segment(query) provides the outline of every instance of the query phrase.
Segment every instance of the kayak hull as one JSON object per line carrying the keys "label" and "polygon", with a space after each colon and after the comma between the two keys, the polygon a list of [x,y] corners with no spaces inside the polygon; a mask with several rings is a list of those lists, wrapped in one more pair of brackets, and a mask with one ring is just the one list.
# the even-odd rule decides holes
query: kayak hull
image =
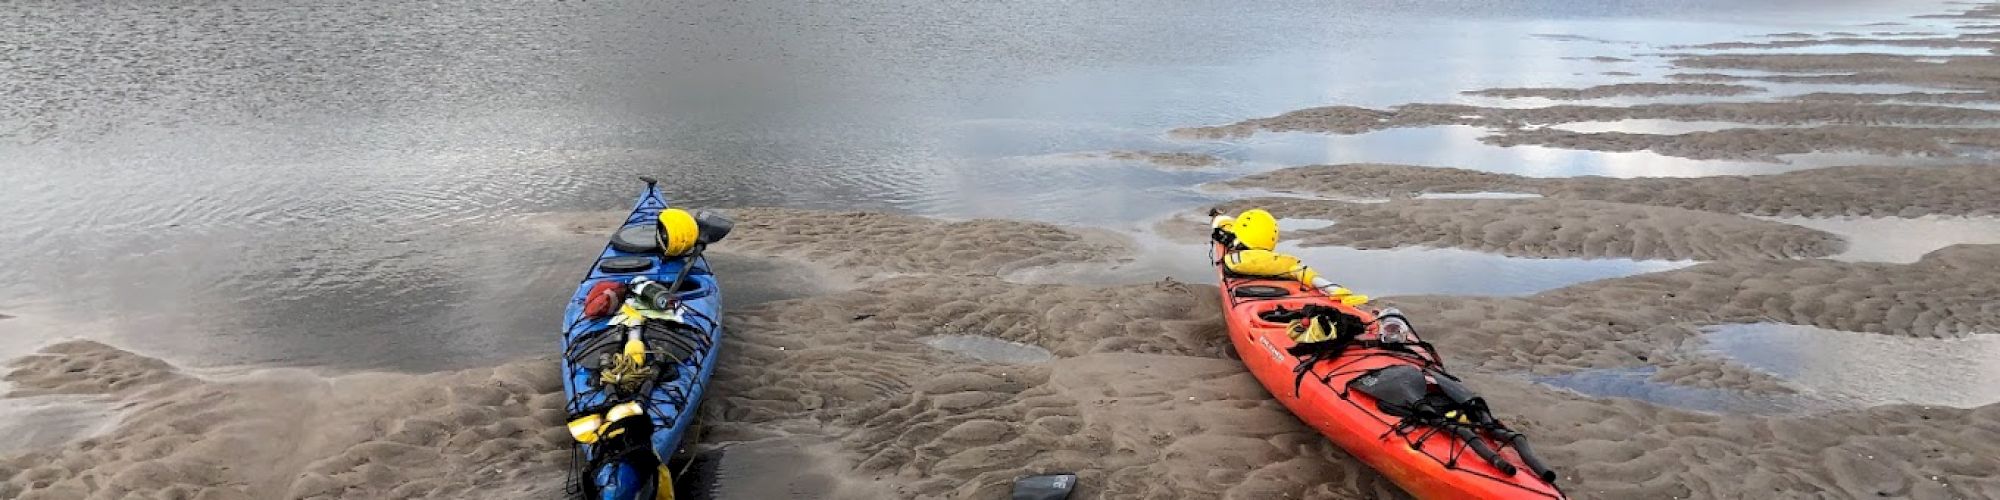
{"label": "kayak hull", "polygon": [[[571,484],[599,500],[629,500],[664,496],[660,490],[670,490],[671,484],[660,481],[661,469],[680,452],[715,368],[723,333],[721,322],[722,292],[706,261],[698,257],[666,257],[655,251],[629,251],[614,242],[606,246],[580,283],[568,304],[563,318],[562,369],[567,412],[572,419],[582,414],[601,413],[608,406],[627,401],[638,402],[645,411],[647,437],[640,450],[610,450],[600,445],[578,444],[580,470],[575,472],[590,485]],[[625,283],[640,277],[671,284],[683,269],[687,270],[677,318],[697,347],[689,358],[662,369],[664,376],[647,391],[636,396],[620,398],[594,385],[595,372],[572,357],[573,350],[614,328],[607,318],[589,318],[584,311],[592,287],[606,281]],[[656,224],[660,212],[669,206],[657,186],[649,184],[619,230]],[[616,454],[624,458],[600,459],[606,454]]]}
{"label": "kayak hull", "polygon": [[[1515,451],[1481,436],[1518,470],[1507,475],[1464,448],[1464,443],[1445,431],[1424,438],[1425,427],[1399,433],[1395,428],[1400,419],[1380,411],[1367,393],[1343,390],[1349,382],[1370,370],[1400,364],[1419,364],[1405,357],[1378,355],[1387,351],[1357,347],[1336,358],[1319,361],[1302,380],[1297,373],[1302,360],[1286,351],[1297,344],[1287,335],[1285,324],[1266,321],[1257,315],[1280,307],[1295,310],[1307,305],[1334,307],[1372,322],[1375,313],[1346,305],[1294,280],[1273,280],[1231,275],[1217,266],[1231,343],[1248,370],[1283,405],[1302,421],[1413,495],[1423,499],[1541,499],[1564,498],[1559,489],[1535,476]],[[1287,294],[1277,297],[1245,297],[1235,291],[1246,286],[1282,288]],[[1219,246],[1214,248],[1218,256],[1225,250]]]}

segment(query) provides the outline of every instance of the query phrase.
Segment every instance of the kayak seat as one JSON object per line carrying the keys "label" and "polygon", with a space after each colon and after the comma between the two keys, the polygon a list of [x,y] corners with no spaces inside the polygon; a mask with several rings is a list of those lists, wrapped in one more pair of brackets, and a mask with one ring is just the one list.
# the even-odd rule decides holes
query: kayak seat
{"label": "kayak seat", "polygon": [[648,257],[630,256],[607,258],[598,263],[598,269],[604,273],[615,274],[628,274],[648,271],[654,267],[654,260]]}
{"label": "kayak seat", "polygon": [[620,251],[630,253],[659,253],[658,230],[657,225],[642,223],[622,227],[614,233],[610,241],[612,247]]}
{"label": "kayak seat", "polygon": [[[696,359],[710,348],[711,340],[697,328],[686,324],[668,320],[650,319],[644,322],[639,334],[640,340],[644,343],[652,363],[669,366],[680,365],[691,359]],[[585,334],[572,343],[566,355],[575,365],[592,370],[604,369],[604,361],[622,352],[626,337],[626,329],[621,327],[605,327]],[[680,373],[677,369],[667,368],[659,371],[659,380],[670,381],[677,379]]]}
{"label": "kayak seat", "polygon": [[1242,298],[1277,298],[1290,296],[1290,291],[1280,287],[1261,285],[1246,285],[1233,288],[1232,293],[1234,296]]}
{"label": "kayak seat", "polygon": [[640,338],[648,345],[648,350],[660,354],[668,361],[679,363],[694,358],[708,347],[709,340],[700,330],[688,325],[678,322],[658,320],[648,320],[644,325]]}

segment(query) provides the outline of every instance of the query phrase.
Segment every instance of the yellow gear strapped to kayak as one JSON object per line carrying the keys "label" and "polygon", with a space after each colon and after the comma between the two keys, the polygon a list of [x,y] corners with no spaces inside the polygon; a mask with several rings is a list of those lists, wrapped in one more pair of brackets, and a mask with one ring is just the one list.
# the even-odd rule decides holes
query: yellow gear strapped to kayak
{"label": "yellow gear strapped to kayak", "polygon": [[650,379],[656,374],[652,366],[646,362],[647,347],[635,329],[627,331],[627,338],[620,355],[611,357],[609,365],[600,371],[599,383],[606,386],[616,386],[630,390],[635,388],[642,382]]}
{"label": "yellow gear strapped to kayak", "polygon": [[1254,276],[1287,278],[1309,283],[1317,276],[1317,272],[1293,256],[1268,250],[1254,249],[1232,252],[1225,257],[1225,264],[1231,272]]}
{"label": "yellow gear strapped to kayak", "polygon": [[1230,222],[1228,231],[1233,235],[1237,243],[1247,249],[1256,250],[1273,250],[1280,236],[1276,218],[1270,213],[1262,209],[1251,209],[1241,213]]}
{"label": "yellow gear strapped to kayak", "polygon": [[[1255,276],[1292,279],[1316,287],[1331,285],[1331,282],[1321,279],[1318,272],[1293,256],[1268,250],[1238,250],[1225,256],[1223,264],[1232,273]],[[1365,295],[1355,294],[1347,288],[1336,286],[1327,286],[1322,289],[1328,296],[1351,306],[1363,305],[1369,300]]]}
{"label": "yellow gear strapped to kayak", "polygon": [[669,208],[659,213],[659,242],[662,252],[669,256],[678,256],[685,255],[692,251],[699,238],[700,229],[695,217],[685,210]]}
{"label": "yellow gear strapped to kayak", "polygon": [[[587,415],[570,421],[567,425],[569,431],[575,440],[584,444],[591,444],[606,436],[599,434],[610,424],[634,416],[644,415],[644,410],[635,402],[628,402],[614,406],[601,415]],[[614,431],[612,435],[618,434]]]}
{"label": "yellow gear strapped to kayak", "polygon": [[1310,317],[1292,321],[1287,328],[1287,334],[1295,343],[1313,343],[1331,340],[1335,337],[1334,333],[1323,327],[1323,322],[1314,321]]}

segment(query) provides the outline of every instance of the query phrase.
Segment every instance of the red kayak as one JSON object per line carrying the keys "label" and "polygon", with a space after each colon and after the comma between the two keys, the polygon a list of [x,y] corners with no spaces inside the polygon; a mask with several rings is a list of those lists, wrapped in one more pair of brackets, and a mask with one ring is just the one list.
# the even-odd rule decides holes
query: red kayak
{"label": "red kayak", "polygon": [[[1369,311],[1344,304],[1294,280],[1278,280],[1232,275],[1220,263],[1225,247],[1214,245],[1211,259],[1221,276],[1221,291],[1230,338],[1243,363],[1271,393],[1297,417],[1419,499],[1560,499],[1564,494],[1552,483],[1557,476],[1537,459],[1522,436],[1506,428],[1485,409],[1485,403],[1443,370],[1442,362],[1393,309]],[[1348,333],[1335,340],[1298,344],[1287,331],[1292,321],[1313,321],[1328,317],[1328,329]]]}

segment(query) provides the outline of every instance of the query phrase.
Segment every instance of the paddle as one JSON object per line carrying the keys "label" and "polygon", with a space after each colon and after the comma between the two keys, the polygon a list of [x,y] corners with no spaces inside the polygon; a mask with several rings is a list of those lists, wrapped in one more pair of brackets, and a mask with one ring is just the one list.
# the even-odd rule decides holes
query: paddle
{"label": "paddle", "polygon": [[683,263],[676,276],[667,289],[667,293],[672,294],[676,301],[679,301],[680,288],[690,273],[695,264],[696,259],[706,259],[703,255],[707,244],[697,244],[692,251],[686,256],[682,257]]}

